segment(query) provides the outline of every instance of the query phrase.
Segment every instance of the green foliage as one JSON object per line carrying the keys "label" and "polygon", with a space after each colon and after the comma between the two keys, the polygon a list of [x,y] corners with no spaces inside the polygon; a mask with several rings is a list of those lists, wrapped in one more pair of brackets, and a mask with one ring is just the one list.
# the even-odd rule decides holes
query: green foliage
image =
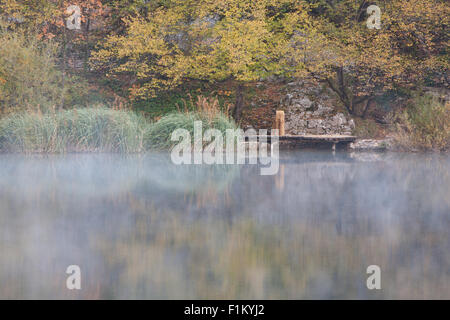
{"label": "green foliage", "polygon": [[0,106],[3,112],[10,112],[11,110],[27,108],[33,109],[37,108],[46,109],[54,107],[61,102],[63,94],[63,90],[60,84],[61,78],[61,72],[55,67],[57,47],[50,42],[42,42],[32,35],[27,36],[20,32],[7,31],[4,27],[0,27]]}
{"label": "green foliage", "polygon": [[409,107],[399,118],[399,122],[395,136],[395,140],[400,147],[410,150],[430,150],[445,151],[450,149],[450,105],[448,102],[445,104],[441,103],[434,97],[427,95],[423,95],[415,97]]}
{"label": "green foliage", "polygon": [[74,109],[53,113],[25,112],[13,114],[0,120],[0,150],[10,152],[27,152],[31,153],[38,152],[48,153],[96,151],[101,152],[138,152],[143,151],[143,137],[147,124],[143,118],[131,112],[113,110],[101,107],[95,108]]}

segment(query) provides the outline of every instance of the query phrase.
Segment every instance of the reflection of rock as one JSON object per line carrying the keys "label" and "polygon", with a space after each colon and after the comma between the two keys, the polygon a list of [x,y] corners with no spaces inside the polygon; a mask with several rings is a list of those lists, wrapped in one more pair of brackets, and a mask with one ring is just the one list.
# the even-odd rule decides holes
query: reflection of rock
{"label": "reflection of rock", "polygon": [[358,161],[365,162],[369,162],[382,161],[383,159],[383,153],[366,152],[360,153],[362,152],[351,152],[350,155],[351,158]]}

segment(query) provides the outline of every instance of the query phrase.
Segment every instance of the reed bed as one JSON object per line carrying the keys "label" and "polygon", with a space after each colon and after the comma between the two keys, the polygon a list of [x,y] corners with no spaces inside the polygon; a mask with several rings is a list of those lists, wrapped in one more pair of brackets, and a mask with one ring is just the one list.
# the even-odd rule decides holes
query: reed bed
{"label": "reed bed", "polygon": [[[181,128],[185,129],[189,132],[192,142],[194,142],[194,121],[202,121],[202,128],[203,132],[208,129],[213,128],[219,130],[224,137],[227,129],[236,129],[238,128],[234,121],[228,115],[229,107],[223,111],[220,107],[217,98],[211,97],[198,96],[195,102],[192,100],[184,104],[184,110],[179,109],[177,113],[172,113],[165,116],[155,123],[146,131],[144,140],[147,148],[162,149],[170,149],[179,142],[171,140],[171,136],[174,131]],[[203,145],[207,144],[203,141]]]}
{"label": "reed bed", "polygon": [[95,152],[110,152],[133,153],[144,152],[151,149],[170,150],[177,142],[170,141],[172,134],[176,129],[185,128],[194,139],[194,121],[202,121],[203,129],[214,128],[219,130],[223,133],[228,129],[237,129],[235,123],[220,111],[218,103],[214,100],[199,98],[196,110],[169,114],[154,123],[149,122],[142,116],[131,111],[110,109],[103,106],[98,106],[87,108],[48,112],[32,111],[14,113],[0,119],[0,152],[37,153]]}
{"label": "reed bed", "polygon": [[193,143],[194,140],[194,121],[202,121],[202,125],[203,132],[210,128],[218,129],[224,136],[227,129],[236,129],[236,125],[223,115],[218,115],[210,120],[204,115],[200,113],[173,113],[175,114],[170,114],[162,118],[154,124],[146,131],[145,138],[146,147],[150,149],[170,149],[179,142],[175,141],[171,141],[171,136],[174,130],[181,128],[186,129],[189,133]]}
{"label": "reed bed", "polygon": [[74,109],[50,113],[33,112],[29,113],[23,112],[10,115],[0,120],[0,149],[4,152],[47,153],[80,152],[123,152],[130,153],[143,151],[143,141],[144,133],[148,125],[144,119],[132,112],[113,110],[103,107],[96,108]]}

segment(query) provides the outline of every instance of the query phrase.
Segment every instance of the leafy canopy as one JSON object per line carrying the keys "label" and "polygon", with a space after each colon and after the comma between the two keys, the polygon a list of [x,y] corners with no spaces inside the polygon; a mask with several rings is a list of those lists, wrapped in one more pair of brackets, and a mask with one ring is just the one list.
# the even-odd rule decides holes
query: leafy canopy
{"label": "leafy canopy", "polygon": [[151,10],[147,14],[126,18],[127,34],[110,36],[100,49],[93,56],[92,62],[95,67],[105,70],[108,76],[127,80],[130,84],[130,97],[134,99],[153,97],[160,91],[177,87],[183,80],[192,79],[211,81],[220,81],[231,79],[241,82],[253,81],[272,75],[292,74],[292,69],[283,62],[283,53],[293,31],[293,24],[306,32],[314,32],[314,23],[306,12],[307,4],[303,1],[271,0],[252,1],[248,0],[204,0],[196,1],[173,0]]}

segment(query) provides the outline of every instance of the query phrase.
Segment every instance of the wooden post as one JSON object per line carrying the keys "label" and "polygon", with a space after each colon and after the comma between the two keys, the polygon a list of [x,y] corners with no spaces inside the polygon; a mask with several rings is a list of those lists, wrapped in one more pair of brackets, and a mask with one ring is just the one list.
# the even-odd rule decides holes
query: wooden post
{"label": "wooden post", "polygon": [[284,111],[280,110],[277,110],[276,113],[275,125],[275,129],[277,129],[279,130],[279,134],[280,136],[284,136],[285,134],[285,116]]}

